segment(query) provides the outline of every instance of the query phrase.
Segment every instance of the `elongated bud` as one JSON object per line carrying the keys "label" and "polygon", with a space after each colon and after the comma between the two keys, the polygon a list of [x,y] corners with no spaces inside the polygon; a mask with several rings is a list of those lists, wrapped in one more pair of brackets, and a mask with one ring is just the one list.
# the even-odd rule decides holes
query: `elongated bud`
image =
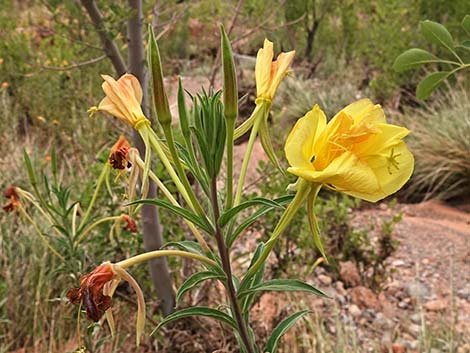
{"label": "elongated bud", "polygon": [[184,89],[182,84],[181,77],[180,77],[178,81],[178,90],[177,97],[179,117],[180,125],[183,136],[187,141],[190,141],[191,137],[190,132],[188,112],[186,106],[186,104],[184,94]]}
{"label": "elongated bud", "polygon": [[164,86],[162,68],[160,55],[157,43],[154,34],[152,26],[150,24],[149,27],[148,59],[151,75],[151,79],[153,90],[153,98],[158,120],[163,127],[170,126],[172,118],[166,93]]}
{"label": "elongated bud", "polygon": [[223,98],[224,108],[224,112],[226,119],[235,120],[238,114],[238,98],[237,79],[231,45],[223,26],[222,24],[220,28],[221,36],[221,44],[222,60],[224,79]]}

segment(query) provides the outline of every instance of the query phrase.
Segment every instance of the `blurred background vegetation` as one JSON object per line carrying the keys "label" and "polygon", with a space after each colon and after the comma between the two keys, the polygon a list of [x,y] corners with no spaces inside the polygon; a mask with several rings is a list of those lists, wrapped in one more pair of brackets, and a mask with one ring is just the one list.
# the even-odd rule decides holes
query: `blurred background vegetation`
{"label": "blurred background vegetation", "polygon": [[[390,119],[408,126],[413,132],[408,141],[416,157],[416,170],[408,188],[398,196],[402,202],[416,202],[436,196],[456,203],[467,198],[470,192],[470,168],[468,154],[470,147],[470,83],[467,76],[457,76],[451,88],[444,86],[426,102],[416,99],[414,93],[417,82],[425,73],[418,71],[397,74],[391,69],[395,58],[409,47],[433,48],[418,34],[420,20],[429,19],[444,24],[457,40],[464,35],[459,23],[465,14],[470,14],[470,2],[466,0],[373,0],[248,0],[242,1],[184,0],[144,1],[145,21],[153,24],[158,36],[165,72],[171,82],[174,75],[182,75],[187,81],[212,82],[220,88],[218,69],[219,23],[229,30],[239,67],[240,96],[247,95],[240,113],[245,119],[253,107],[254,91],[254,59],[265,37],[273,41],[277,52],[296,49],[296,56],[292,76],[283,83],[274,103],[272,127],[280,157],[286,133],[295,121],[318,102],[330,118],[339,109],[360,97],[368,97],[384,106]],[[101,47],[97,34],[79,1],[38,0],[0,0],[0,190],[14,184],[30,190],[22,150],[28,151],[41,181],[52,178],[50,169],[52,149],[57,154],[59,184],[70,193],[70,202],[80,200],[88,202],[110,147],[120,134],[130,134],[124,125],[103,117],[89,118],[86,110],[102,98],[100,73],[113,74],[113,69]],[[15,214],[0,213],[0,353],[31,346],[40,351],[64,351],[63,343],[76,337],[74,311],[64,300],[66,289],[76,282],[69,274],[77,276],[110,256],[123,256],[141,251],[141,239],[123,230],[121,243],[111,243],[107,237],[111,226],[106,224],[97,229],[80,251],[67,267],[47,251],[30,226]],[[341,248],[333,242],[328,246],[339,260],[355,260],[358,266],[378,268],[366,282],[380,288],[381,260],[370,251],[367,235],[353,230],[350,225],[350,210],[358,205],[349,198],[340,195],[339,199],[328,199],[318,206],[318,219],[335,219],[322,227],[341,237]],[[106,22],[106,29],[125,55],[127,49],[126,22],[131,14],[125,1],[97,1]],[[118,180],[114,185],[112,199],[104,193],[99,196],[96,208],[100,215],[114,214],[123,202],[123,187]],[[176,240],[184,237],[179,222],[161,211],[165,240]],[[269,190],[259,190],[274,196],[282,192],[291,180],[269,175],[268,167],[260,165],[262,171],[271,182]],[[93,341],[95,327],[88,327],[92,341],[85,343],[90,351],[99,351],[100,345],[111,345],[109,335],[102,341]],[[174,263],[176,283],[187,276],[188,264]],[[144,286],[148,298],[156,298],[149,284],[145,285],[145,268],[134,269]],[[284,267],[282,248],[290,248],[284,244],[277,250],[278,266],[272,271],[290,271]],[[388,229],[397,220],[391,220],[383,232],[388,253],[396,244],[387,243]],[[306,253],[311,245],[301,241],[296,246]],[[292,233],[303,224],[305,215],[300,215]],[[52,231],[39,221],[45,234],[52,237]],[[258,228],[269,230],[269,218]],[[122,305],[121,314],[133,309]],[[158,303],[151,302],[157,315]],[[353,253],[359,242],[361,251]],[[117,340],[130,340],[124,335]]]}

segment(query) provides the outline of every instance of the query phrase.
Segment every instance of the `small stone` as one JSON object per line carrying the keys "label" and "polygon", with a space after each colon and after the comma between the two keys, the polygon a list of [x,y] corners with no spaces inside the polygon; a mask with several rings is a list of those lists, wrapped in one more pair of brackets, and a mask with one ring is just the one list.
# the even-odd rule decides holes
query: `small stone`
{"label": "small stone", "polygon": [[[415,324],[410,324],[407,328],[409,333],[414,337],[412,338],[417,338],[421,330],[421,327],[419,325]],[[411,348],[413,348],[412,346]]]}
{"label": "small stone", "polygon": [[381,307],[380,303],[377,297],[371,290],[367,288],[362,286],[358,286],[351,290],[351,294],[352,302],[357,305],[361,308],[366,309],[372,308],[376,311],[380,311]]}
{"label": "small stone", "polygon": [[341,262],[340,265],[340,276],[342,280],[346,285],[350,287],[354,287],[360,285],[361,281],[356,265],[351,261],[347,261],[345,262]]}
{"label": "small stone", "polygon": [[470,287],[465,287],[467,288],[463,288],[457,291],[457,296],[465,300],[470,300]]}
{"label": "small stone", "polygon": [[435,299],[437,300],[428,301],[428,302],[424,304],[424,308],[428,310],[429,311],[442,311],[446,309],[447,309],[448,305],[447,300],[443,299]]}
{"label": "small stone", "polygon": [[339,295],[346,297],[347,295],[347,291],[345,290],[343,282],[339,281],[338,280],[335,284],[335,287]]}
{"label": "small stone", "polygon": [[421,315],[419,313],[415,313],[410,316],[410,320],[414,323],[416,324],[420,324],[421,322]]}
{"label": "small stone", "polygon": [[422,298],[427,297],[429,296],[431,291],[429,287],[425,284],[421,282],[417,281],[413,281],[406,285],[405,284],[405,289],[409,296],[417,298]]}
{"label": "small stone", "polygon": [[406,309],[408,307],[408,303],[405,302],[405,301],[401,301],[398,303],[398,307],[402,309]]}
{"label": "small stone", "polygon": [[325,285],[329,285],[333,282],[332,281],[331,277],[324,275],[318,275],[317,277],[322,284]]}
{"label": "small stone", "polygon": [[392,345],[392,349],[393,353],[406,353],[407,348],[406,347],[404,344],[400,343],[395,343]]}
{"label": "small stone", "polygon": [[425,258],[420,262],[424,265],[428,265],[430,262],[430,260],[426,258]]}
{"label": "small stone", "polygon": [[351,316],[356,318],[360,316],[362,312],[361,311],[357,305],[353,304],[352,304],[348,307],[348,311]]}
{"label": "small stone", "polygon": [[392,262],[392,266],[395,267],[401,267],[405,266],[405,262],[403,260],[397,259],[399,260],[395,260]]}

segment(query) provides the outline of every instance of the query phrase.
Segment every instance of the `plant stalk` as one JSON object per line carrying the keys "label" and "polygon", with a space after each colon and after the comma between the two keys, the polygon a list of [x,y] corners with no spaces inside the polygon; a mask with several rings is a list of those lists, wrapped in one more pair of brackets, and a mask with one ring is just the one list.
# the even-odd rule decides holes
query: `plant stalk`
{"label": "plant stalk", "polygon": [[247,353],[254,353],[253,346],[249,336],[247,327],[245,322],[238,302],[235,288],[233,283],[229,252],[224,240],[218,221],[220,213],[217,195],[217,187],[216,178],[213,178],[211,182],[211,200],[214,214],[215,232],[215,237],[221,259],[223,271],[224,271],[227,279],[227,287],[226,287],[231,305],[231,308],[235,317],[239,331],[240,337],[245,347]]}

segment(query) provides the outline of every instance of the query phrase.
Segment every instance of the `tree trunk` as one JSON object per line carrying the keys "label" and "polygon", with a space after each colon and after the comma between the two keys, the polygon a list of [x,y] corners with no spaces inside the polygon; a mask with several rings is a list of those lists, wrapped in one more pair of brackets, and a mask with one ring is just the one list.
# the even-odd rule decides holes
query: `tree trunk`
{"label": "tree trunk", "polygon": [[[128,20],[129,62],[129,72],[136,76],[142,85],[143,93],[143,98],[142,107],[146,116],[150,116],[149,111],[148,86],[148,75],[146,74],[145,65],[142,32],[142,0],[128,0],[129,7],[136,13]],[[172,284],[172,280],[169,271],[166,258],[162,257],[150,261],[150,271],[155,288],[161,304],[162,313],[166,316],[174,311],[174,294]],[[141,208],[144,247],[146,251],[151,251],[159,249],[163,244],[162,233],[157,208],[153,205],[146,205]],[[138,149],[141,156],[145,156],[145,147],[139,134],[134,130],[134,142]],[[150,180],[149,187],[148,198],[156,198],[156,189],[155,184]]]}

